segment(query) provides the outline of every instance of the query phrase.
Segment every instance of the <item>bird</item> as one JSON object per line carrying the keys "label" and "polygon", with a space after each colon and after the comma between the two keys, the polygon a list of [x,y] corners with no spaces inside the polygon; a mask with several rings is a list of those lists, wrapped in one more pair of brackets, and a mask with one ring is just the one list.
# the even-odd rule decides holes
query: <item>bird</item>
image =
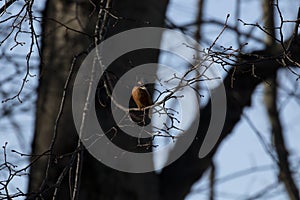
{"label": "bird", "polygon": [[150,95],[147,89],[143,83],[144,82],[138,81],[136,86],[133,87],[132,92],[131,94],[133,99],[139,110],[143,110],[147,107],[152,105],[153,103]]}

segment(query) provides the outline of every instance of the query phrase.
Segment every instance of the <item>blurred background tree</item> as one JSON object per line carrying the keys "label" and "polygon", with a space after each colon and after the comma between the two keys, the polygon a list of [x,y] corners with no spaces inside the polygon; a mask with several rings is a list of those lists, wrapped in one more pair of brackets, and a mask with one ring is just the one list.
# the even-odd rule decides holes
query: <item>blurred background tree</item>
{"label": "blurred background tree", "polygon": [[[93,1],[46,1],[45,5],[32,1],[20,1],[10,0],[1,3],[1,67],[3,72],[0,76],[1,96],[3,102],[1,106],[1,140],[3,147],[1,162],[0,197],[4,199],[24,198],[33,199],[157,199],[192,199],[191,193],[201,193],[210,199],[238,198],[239,199],[272,198],[279,193],[284,198],[299,199],[299,152],[290,152],[292,145],[286,141],[287,134],[284,127],[281,114],[291,98],[298,103],[293,110],[298,110],[299,100],[298,82],[300,62],[299,23],[299,11],[296,9],[292,19],[285,19],[286,11],[283,2],[264,0],[256,2],[262,9],[257,11],[247,2],[236,0],[233,9],[221,19],[210,17],[208,12],[213,10],[208,1],[202,0],[195,2],[192,14],[194,18],[187,23],[177,22],[166,14],[176,2],[146,0],[142,1],[133,0],[113,1],[109,0]],[[148,26],[166,27],[177,30],[194,37],[200,44],[196,49],[203,50],[214,59],[215,63],[224,73],[223,81],[227,94],[227,114],[221,137],[212,152],[204,158],[199,159],[198,154],[210,122],[211,106],[209,98],[201,102],[201,118],[199,128],[195,139],[187,151],[176,161],[158,172],[135,174],[120,172],[102,164],[85,151],[77,136],[72,116],[71,98],[74,76],[83,59],[96,44],[113,35],[129,29]],[[259,164],[220,178],[217,173],[219,168],[215,161],[222,144],[226,142],[225,138],[230,135],[244,133],[234,131],[242,120],[250,125],[245,131],[257,134],[257,145],[261,145],[270,161],[268,165]],[[252,192],[246,192],[242,194],[220,193],[218,184],[230,180],[270,169],[276,178],[271,184],[266,184]],[[111,89],[125,72],[136,66],[146,63],[158,63],[163,53],[148,49],[124,55],[112,64],[119,72],[109,79]],[[263,90],[264,104],[269,125],[256,125],[244,110],[253,105],[253,101],[258,89]],[[152,140],[147,139],[142,141],[127,136],[119,129],[119,133],[113,140],[124,148],[136,147],[135,152],[149,152]],[[98,104],[99,116],[106,128],[115,127],[115,123],[109,119],[112,111]],[[255,22],[246,20],[243,11],[251,10],[258,14]],[[231,154],[231,158],[222,162],[230,162],[234,170],[240,161]],[[196,77],[194,87],[204,93],[203,86]],[[6,143],[12,136],[19,145],[12,147]],[[30,125],[34,120],[26,116],[35,110],[34,128]],[[29,179],[28,191],[21,190],[19,185],[26,184]],[[109,99],[107,93],[103,91],[99,93],[101,99]],[[288,80],[292,86],[287,87],[280,80]],[[233,151],[238,151],[244,146],[235,146]],[[215,13],[222,6],[214,5]],[[202,181],[205,187],[194,185]],[[295,129],[292,133],[293,138],[299,129]],[[32,149],[27,145],[32,139]],[[149,160],[150,165],[155,165],[154,160]],[[157,43],[161,43],[161,38],[157,38]],[[33,139],[29,134],[34,131]],[[29,163],[23,160],[31,158]],[[189,66],[182,66],[184,71]],[[173,65],[169,58],[168,64]],[[154,90],[150,88],[152,95]],[[11,136],[11,132],[17,135]],[[183,12],[188,14],[189,10]]]}

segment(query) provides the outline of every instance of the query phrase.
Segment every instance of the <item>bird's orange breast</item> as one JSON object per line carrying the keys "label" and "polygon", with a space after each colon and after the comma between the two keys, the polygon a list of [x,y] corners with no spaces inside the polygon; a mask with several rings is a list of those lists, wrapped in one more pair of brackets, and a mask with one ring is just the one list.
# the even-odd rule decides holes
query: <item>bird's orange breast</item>
{"label": "bird's orange breast", "polygon": [[149,93],[145,87],[137,86],[135,86],[132,90],[132,97],[134,101],[140,110],[141,109],[142,109],[151,105],[152,105],[152,102],[151,97]]}

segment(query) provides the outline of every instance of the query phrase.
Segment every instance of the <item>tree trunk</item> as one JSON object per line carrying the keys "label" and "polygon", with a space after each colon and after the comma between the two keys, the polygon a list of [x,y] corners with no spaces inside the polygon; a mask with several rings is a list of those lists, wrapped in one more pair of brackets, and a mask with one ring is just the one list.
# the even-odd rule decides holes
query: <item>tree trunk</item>
{"label": "tree trunk", "polygon": [[[76,156],[74,152],[77,148],[78,140],[72,117],[71,96],[73,76],[68,87],[64,88],[74,56],[86,50],[90,44],[94,43],[93,35],[98,11],[92,13],[94,6],[88,1],[64,1],[52,0],[47,2],[44,14],[42,45],[42,57],[36,116],[35,133],[33,144],[33,155],[45,154],[35,161],[36,157],[32,157],[33,164],[31,168],[29,188],[32,199],[40,195],[45,199],[51,199],[55,193],[57,199],[70,199],[74,186],[74,176],[76,165]],[[155,173],[133,174],[120,172],[103,165],[85,151],[81,155],[83,160],[78,193],[74,197],[81,199],[158,199],[158,186]],[[115,15],[126,19],[120,20],[108,29],[107,36],[132,28],[147,26],[164,26],[164,21],[167,1],[156,0],[138,1],[123,0],[114,2],[112,9]],[[134,64],[140,64],[149,61],[157,61],[159,53],[151,51],[146,54],[134,54]],[[125,60],[121,61],[122,65],[118,65],[120,71],[124,72],[132,67],[125,56]],[[84,56],[78,56],[74,66],[76,71]],[[64,104],[60,111],[60,104],[64,99]],[[49,154],[52,154],[49,164]],[[103,112],[109,114],[104,108]]]}

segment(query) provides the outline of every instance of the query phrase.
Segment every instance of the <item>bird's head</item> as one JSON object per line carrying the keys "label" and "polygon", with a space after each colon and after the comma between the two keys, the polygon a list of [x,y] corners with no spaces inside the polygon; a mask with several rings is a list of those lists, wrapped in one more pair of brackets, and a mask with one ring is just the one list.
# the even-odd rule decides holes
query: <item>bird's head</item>
{"label": "bird's head", "polygon": [[143,81],[138,81],[137,84],[138,87],[142,89],[146,89],[145,85]]}
{"label": "bird's head", "polygon": [[138,81],[137,84],[139,86],[144,86],[144,83],[142,81]]}

